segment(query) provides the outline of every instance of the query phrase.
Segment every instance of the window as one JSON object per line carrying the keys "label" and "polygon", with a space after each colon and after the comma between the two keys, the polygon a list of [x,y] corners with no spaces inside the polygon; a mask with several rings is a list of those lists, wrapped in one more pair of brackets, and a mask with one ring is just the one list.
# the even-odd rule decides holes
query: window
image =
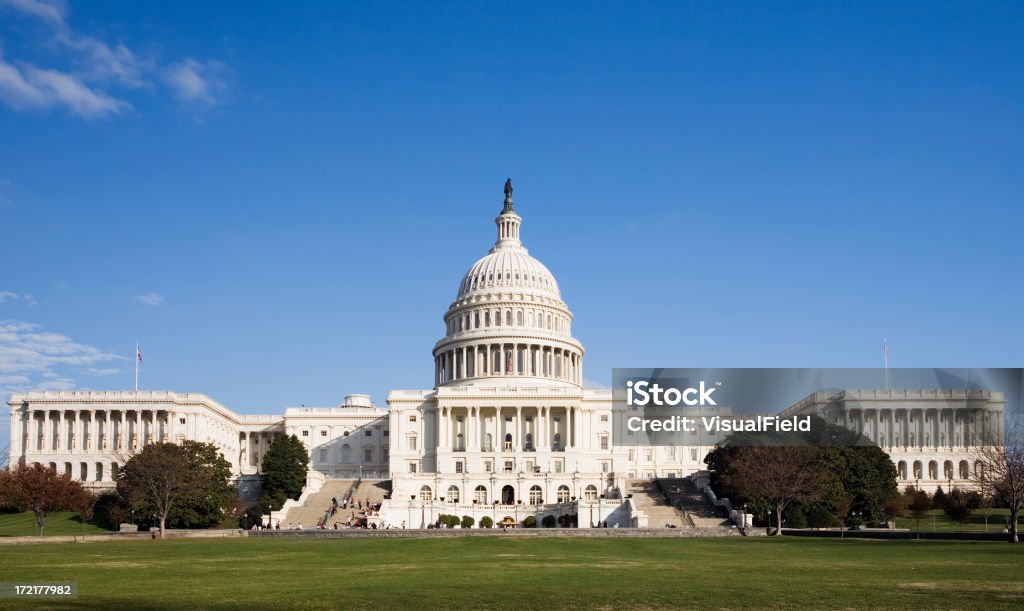
{"label": "window", "polygon": [[304,437],[308,437],[309,435],[309,431],[307,430],[303,430],[302,432],[302,436]]}
{"label": "window", "polygon": [[351,463],[351,447],[347,444],[343,444],[341,448],[341,459],[342,463]]}
{"label": "window", "polygon": [[410,415],[409,418],[409,422],[416,422],[416,416],[414,415]]}
{"label": "window", "polygon": [[417,472],[417,463],[411,461],[408,465],[408,472],[413,474]]}
{"label": "window", "polygon": [[610,469],[609,463],[605,461],[601,462],[601,469],[603,473],[608,473]]}
{"label": "window", "polygon": [[596,486],[592,485],[588,485],[585,489],[584,494],[584,498],[589,501],[597,500],[597,490]]}
{"label": "window", "polygon": [[387,429],[383,430],[383,437],[389,437],[389,431],[390,430]]}
{"label": "window", "polygon": [[322,437],[326,437],[327,435],[327,430],[325,429],[323,430],[321,430],[321,435]]}
{"label": "window", "polygon": [[460,474],[464,473],[464,462],[460,460],[459,460],[455,462],[455,473]]}
{"label": "window", "polygon": [[600,421],[603,422],[608,422],[608,415],[606,414],[602,414],[600,418]]}
{"label": "window", "polygon": [[383,446],[382,449],[382,457],[381,461],[386,463],[389,459],[389,447],[387,446]]}
{"label": "window", "polygon": [[607,435],[601,435],[600,438],[600,449],[602,450],[606,450],[608,449],[609,439]]}
{"label": "window", "polygon": [[373,454],[372,447],[364,447],[364,462],[368,463],[372,462],[372,456]]}
{"label": "window", "polygon": [[653,448],[645,448],[644,451],[644,456],[645,460],[649,462],[653,460]]}
{"label": "window", "polygon": [[456,486],[453,485],[448,488],[447,493],[447,501],[450,503],[455,504],[459,503],[460,499],[460,489]]}
{"label": "window", "polygon": [[529,493],[529,503],[534,505],[538,505],[543,502],[543,498],[542,491],[540,486],[535,485],[530,488]]}
{"label": "window", "polygon": [[635,459],[635,452],[634,448],[629,448],[628,453],[628,461],[634,461]]}
{"label": "window", "polygon": [[491,460],[485,460],[484,465],[484,471],[487,472],[493,472],[493,461]]}
{"label": "window", "polygon": [[691,449],[691,460],[693,461],[697,461],[698,459],[698,450],[696,449]]}
{"label": "window", "polygon": [[425,502],[429,502],[433,500],[432,490],[429,486],[425,485],[420,488],[420,496],[421,500]]}
{"label": "window", "polygon": [[319,452],[319,462],[323,463],[327,461],[328,453],[327,449],[320,449]]}
{"label": "window", "polygon": [[506,326],[511,326],[512,324],[512,315],[511,311],[506,311],[505,322]]}
{"label": "window", "polygon": [[570,501],[570,492],[568,487],[564,485],[560,485],[557,490],[557,502],[562,503],[566,503]]}
{"label": "window", "polygon": [[487,504],[487,497],[488,499],[487,489],[482,485],[478,485],[474,491],[474,502],[478,504]]}
{"label": "window", "polygon": [[367,437],[371,437],[372,435],[372,430],[368,429],[366,430],[365,431],[365,436]]}
{"label": "window", "polygon": [[350,433],[350,431],[347,431],[347,430],[343,432],[343,437],[348,437]]}
{"label": "window", "polygon": [[183,416],[182,418],[179,418],[179,423],[182,425],[186,424],[186,420]]}
{"label": "window", "polygon": [[504,472],[512,472],[514,468],[514,462],[512,461],[505,461],[504,464]]}
{"label": "window", "polygon": [[555,474],[556,473],[562,473],[564,470],[564,463],[562,459],[556,459],[553,464]]}
{"label": "window", "polygon": [[417,435],[410,435],[408,438],[408,449],[413,451],[417,450]]}

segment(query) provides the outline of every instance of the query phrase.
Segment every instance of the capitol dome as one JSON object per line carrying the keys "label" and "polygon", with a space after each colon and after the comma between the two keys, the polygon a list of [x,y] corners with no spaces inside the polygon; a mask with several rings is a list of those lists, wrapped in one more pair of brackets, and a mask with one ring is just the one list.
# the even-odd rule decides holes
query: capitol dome
{"label": "capitol dome", "polygon": [[434,347],[436,385],[453,384],[472,384],[476,379],[510,376],[551,379],[578,385],[582,383],[582,345],[571,336],[572,314],[562,300],[558,284],[552,273],[523,246],[519,236],[522,219],[513,209],[511,181],[506,181],[504,209],[495,220],[497,227],[497,241],[487,254],[472,265],[461,281],[456,298],[445,314],[446,334]]}

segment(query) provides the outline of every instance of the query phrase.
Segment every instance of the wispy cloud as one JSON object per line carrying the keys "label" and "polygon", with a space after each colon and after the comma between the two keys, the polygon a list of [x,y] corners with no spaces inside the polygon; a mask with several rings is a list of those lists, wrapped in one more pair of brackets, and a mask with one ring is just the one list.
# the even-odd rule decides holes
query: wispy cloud
{"label": "wispy cloud", "polygon": [[0,322],[0,395],[35,389],[52,390],[74,388],[73,371],[89,375],[108,375],[119,370],[99,365],[126,359],[126,357],[110,353],[89,345],[76,342],[66,335],[42,330],[38,324],[11,320]]}
{"label": "wispy cloud", "polygon": [[0,12],[10,13],[43,23],[46,36],[41,37],[38,44],[58,51],[60,66],[39,66],[26,61],[9,60],[0,52],[0,100],[16,111],[63,108],[85,119],[96,119],[114,116],[132,108],[122,94],[111,93],[112,89],[153,89],[153,79],[161,79],[175,97],[191,106],[210,107],[224,100],[228,87],[228,67],[220,62],[188,59],[164,65],[156,58],[140,56],[122,43],[110,44],[98,38],[80,34],[72,29],[68,22],[67,4],[42,0],[0,0]]}
{"label": "wispy cloud", "polygon": [[0,290],[0,305],[1,305],[7,302],[22,302],[28,305],[35,305],[39,302],[31,295],[27,294],[20,294],[13,292],[4,290]]}
{"label": "wispy cloud", "polygon": [[158,306],[162,304],[164,300],[164,296],[162,294],[155,292],[149,292],[147,293],[135,296],[135,299],[147,305],[154,306]]}
{"label": "wispy cloud", "polygon": [[165,81],[175,94],[177,98],[183,102],[205,106],[213,106],[224,100],[228,88],[227,79],[228,69],[226,65],[221,62],[213,61],[202,62],[190,58],[169,66],[164,73]]}

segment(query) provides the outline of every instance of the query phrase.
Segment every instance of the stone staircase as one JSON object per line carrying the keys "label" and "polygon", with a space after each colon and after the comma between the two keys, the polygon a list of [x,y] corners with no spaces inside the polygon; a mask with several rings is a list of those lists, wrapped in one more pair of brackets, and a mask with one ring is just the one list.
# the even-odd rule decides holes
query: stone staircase
{"label": "stone staircase", "polygon": [[[327,479],[323,484],[318,492],[310,495],[303,504],[291,508],[280,522],[281,528],[286,529],[290,523],[293,528],[297,528],[300,523],[305,530],[314,529],[318,521],[331,506],[333,498],[338,498],[339,505],[357,483],[358,480]],[[335,517],[340,518],[349,517],[346,515],[342,515],[340,508]]]}
{"label": "stone staircase", "polygon": [[[370,504],[380,504],[390,493],[391,489],[389,480],[364,480],[359,481],[359,484],[352,497],[352,501],[362,501],[365,505],[369,499]],[[338,497],[340,502],[342,497]]]}
{"label": "stone staircase", "polygon": [[628,492],[632,495],[632,500],[636,510],[644,512],[647,516],[648,528],[665,528],[671,525],[677,528],[683,528],[692,526],[684,518],[682,514],[675,509],[659,488],[656,480],[632,480],[629,484]]}
{"label": "stone staircase", "polygon": [[724,508],[716,506],[696,487],[690,478],[682,478],[680,479],[660,479],[654,481],[657,487],[674,507],[681,511],[695,527],[706,528],[732,525]]}

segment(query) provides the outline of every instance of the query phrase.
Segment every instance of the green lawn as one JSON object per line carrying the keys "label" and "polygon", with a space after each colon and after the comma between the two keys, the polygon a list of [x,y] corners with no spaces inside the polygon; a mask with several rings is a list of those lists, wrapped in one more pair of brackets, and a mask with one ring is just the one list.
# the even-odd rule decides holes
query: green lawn
{"label": "green lawn", "polygon": [[[975,510],[970,517],[968,522],[962,525],[952,520],[940,509],[928,511],[928,516],[920,520],[920,531],[934,531],[957,532],[963,531],[986,532],[984,509]],[[989,509],[988,532],[1001,533],[1009,518],[1009,509]],[[897,528],[908,528],[912,530],[918,530],[918,523],[909,512],[906,512],[895,520]]]}
{"label": "green lawn", "polygon": [[[43,535],[83,535],[102,534],[106,531],[92,524],[82,524],[74,512],[59,512],[49,515]],[[39,534],[34,514],[27,513],[0,514],[0,537],[11,536],[33,536]]]}
{"label": "green lawn", "polygon": [[[6,546],[0,549],[0,566],[4,581],[78,581],[81,595],[68,606],[99,608],[451,608],[599,608],[604,609],[686,607],[816,607],[1021,608],[1024,604],[1024,547],[1004,543],[831,540],[750,538],[670,539],[455,537],[440,539],[260,539],[180,540]],[[0,607],[24,608],[24,601],[0,600]]]}

